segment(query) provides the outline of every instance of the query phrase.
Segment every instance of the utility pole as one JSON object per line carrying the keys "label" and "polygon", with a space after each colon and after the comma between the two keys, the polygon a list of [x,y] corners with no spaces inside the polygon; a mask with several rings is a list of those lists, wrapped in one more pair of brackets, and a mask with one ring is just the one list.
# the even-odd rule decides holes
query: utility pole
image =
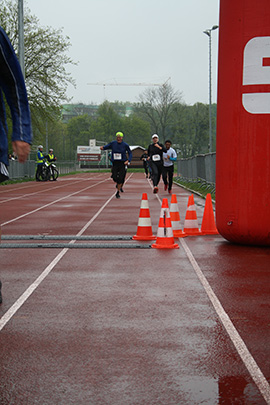
{"label": "utility pole", "polygon": [[211,64],[211,33],[212,31],[217,29],[218,27],[219,26],[215,25],[210,29],[208,29],[202,32],[205,33],[209,38],[209,151],[211,154],[212,150],[212,82],[211,69],[212,71]]}
{"label": "utility pole", "polygon": [[25,72],[24,53],[24,19],[23,4],[23,0],[18,0],[18,24],[19,44],[19,60],[24,80],[25,78]]}

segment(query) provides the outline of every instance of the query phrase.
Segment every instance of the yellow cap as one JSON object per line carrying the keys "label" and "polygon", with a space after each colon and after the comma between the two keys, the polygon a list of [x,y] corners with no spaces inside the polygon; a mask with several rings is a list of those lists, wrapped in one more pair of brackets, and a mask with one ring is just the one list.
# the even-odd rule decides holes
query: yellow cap
{"label": "yellow cap", "polygon": [[125,135],[121,132],[117,132],[116,135],[116,137],[120,136],[118,137],[122,137]]}

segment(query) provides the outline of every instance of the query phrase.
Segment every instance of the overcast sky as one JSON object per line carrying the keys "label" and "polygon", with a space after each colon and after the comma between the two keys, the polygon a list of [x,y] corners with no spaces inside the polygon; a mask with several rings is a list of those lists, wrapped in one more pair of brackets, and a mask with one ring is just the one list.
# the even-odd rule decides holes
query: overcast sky
{"label": "overcast sky", "polygon": [[[209,37],[202,32],[219,23],[219,0],[43,0],[24,0],[24,4],[37,16],[42,26],[50,26],[54,28],[63,28],[63,34],[69,37],[72,45],[68,55],[79,64],[75,66],[68,66],[67,70],[71,73],[76,82],[76,89],[70,86],[67,95],[72,98],[73,103],[89,103],[100,104],[106,99],[112,102],[116,100],[136,102],[145,88],[134,84],[143,83],[149,84],[156,83],[161,84],[169,80],[174,89],[182,93],[182,101],[191,105],[197,102],[209,103]],[[216,102],[218,29],[212,32],[212,102]],[[101,86],[90,85],[86,83],[106,83],[105,89]],[[129,86],[120,86],[124,83],[135,85]],[[117,86],[109,86],[109,83],[117,83]]]}

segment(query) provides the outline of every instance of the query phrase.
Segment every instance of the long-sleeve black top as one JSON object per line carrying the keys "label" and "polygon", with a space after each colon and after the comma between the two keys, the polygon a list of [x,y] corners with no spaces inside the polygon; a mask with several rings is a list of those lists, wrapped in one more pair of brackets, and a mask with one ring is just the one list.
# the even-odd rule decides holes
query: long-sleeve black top
{"label": "long-sleeve black top", "polygon": [[163,164],[163,152],[166,152],[167,151],[164,145],[158,142],[157,141],[157,145],[158,145],[163,149],[161,149],[154,145],[156,144],[150,144],[148,148],[148,156],[150,157],[150,161],[151,161],[156,164]]}

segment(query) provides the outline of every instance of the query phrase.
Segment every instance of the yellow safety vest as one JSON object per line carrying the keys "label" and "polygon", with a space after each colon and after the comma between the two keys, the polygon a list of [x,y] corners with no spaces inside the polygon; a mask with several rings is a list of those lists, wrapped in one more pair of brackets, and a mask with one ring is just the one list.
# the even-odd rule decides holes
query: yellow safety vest
{"label": "yellow safety vest", "polygon": [[[38,152],[37,155],[37,164],[43,163],[44,156],[42,152],[40,150],[38,155]],[[40,157],[39,159],[39,155],[40,153]]]}
{"label": "yellow safety vest", "polygon": [[48,164],[49,163],[50,166],[53,162],[54,156],[54,154],[48,154],[49,160]]}

